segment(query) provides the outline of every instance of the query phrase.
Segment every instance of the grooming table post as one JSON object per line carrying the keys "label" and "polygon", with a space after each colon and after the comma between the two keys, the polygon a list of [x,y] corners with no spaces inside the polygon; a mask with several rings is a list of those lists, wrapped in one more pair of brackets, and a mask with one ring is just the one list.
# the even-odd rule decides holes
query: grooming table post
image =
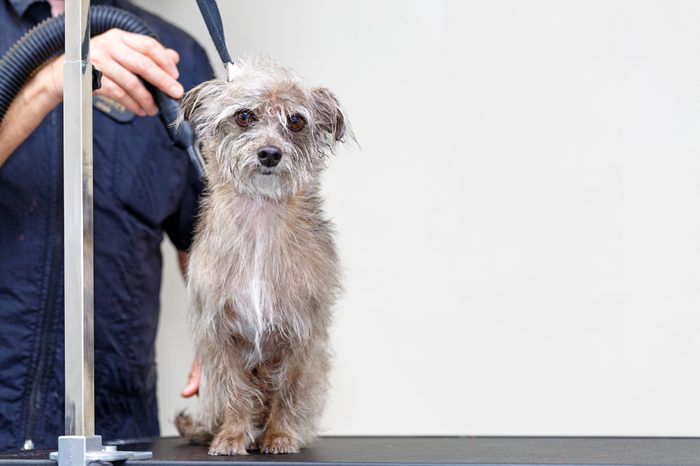
{"label": "grooming table post", "polygon": [[64,86],[64,251],[65,285],[65,430],[68,436],[94,436],[93,329],[93,188],[92,131],[92,68],[89,62],[89,0],[68,0],[66,4]]}
{"label": "grooming table post", "polygon": [[94,433],[94,352],[93,323],[94,308],[93,289],[93,170],[92,131],[92,67],[89,61],[90,30],[89,15],[90,0],[67,0],[65,12],[64,117],[64,234],[65,306],[64,317],[65,339],[65,435],[58,438],[59,450],[50,454],[50,458],[58,461],[60,466],[83,466],[94,461],[116,461],[128,459],[146,459],[152,456],[150,452],[133,452],[117,451],[115,447],[103,447],[101,437]]}

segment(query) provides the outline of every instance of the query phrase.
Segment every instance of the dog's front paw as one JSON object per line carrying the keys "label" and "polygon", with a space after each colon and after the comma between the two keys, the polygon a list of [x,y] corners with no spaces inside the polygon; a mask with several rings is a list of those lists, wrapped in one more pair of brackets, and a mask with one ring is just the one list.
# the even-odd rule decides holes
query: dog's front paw
{"label": "dog's front paw", "polygon": [[235,434],[222,433],[217,435],[212,442],[209,449],[208,454],[213,456],[222,455],[247,455],[246,447],[248,438],[245,433]]}
{"label": "dog's front paw", "polygon": [[277,454],[298,453],[300,450],[300,442],[288,435],[276,432],[266,432],[263,437],[262,441],[260,443],[260,451],[269,454]]}

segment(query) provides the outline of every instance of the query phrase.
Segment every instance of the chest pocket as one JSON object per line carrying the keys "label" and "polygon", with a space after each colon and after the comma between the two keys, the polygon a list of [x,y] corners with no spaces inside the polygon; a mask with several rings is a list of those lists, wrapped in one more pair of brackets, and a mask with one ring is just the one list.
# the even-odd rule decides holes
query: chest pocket
{"label": "chest pocket", "polygon": [[151,227],[158,227],[176,210],[185,184],[188,160],[185,155],[173,145],[157,117],[137,118],[127,124],[119,125],[119,134],[115,142],[114,165],[112,185],[117,198],[129,213]]}

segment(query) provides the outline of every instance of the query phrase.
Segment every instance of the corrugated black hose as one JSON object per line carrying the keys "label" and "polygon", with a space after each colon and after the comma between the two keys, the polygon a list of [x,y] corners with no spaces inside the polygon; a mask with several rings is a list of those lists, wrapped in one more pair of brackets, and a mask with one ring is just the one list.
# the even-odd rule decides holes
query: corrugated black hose
{"label": "corrugated black hose", "polygon": [[[2,121],[13,100],[35,71],[58,54],[63,52],[65,44],[64,30],[65,18],[61,15],[46,20],[37,25],[21,37],[0,59],[0,122]],[[202,162],[196,148],[193,131],[185,121],[176,133],[172,125],[177,115],[179,103],[151,86],[147,86],[152,93],[160,111],[160,117],[174,143],[187,152],[199,175],[203,175]],[[156,38],[155,34],[141,19],[130,13],[120,9],[106,6],[92,6],[90,10],[90,36],[100,35],[110,29],[115,28]]]}

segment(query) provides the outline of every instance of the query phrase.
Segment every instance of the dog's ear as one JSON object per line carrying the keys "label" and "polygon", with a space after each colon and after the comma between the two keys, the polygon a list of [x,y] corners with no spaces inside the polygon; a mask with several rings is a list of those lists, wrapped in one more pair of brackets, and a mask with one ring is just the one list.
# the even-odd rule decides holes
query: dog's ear
{"label": "dog's ear", "polygon": [[205,82],[196,86],[184,94],[180,101],[180,113],[183,119],[189,121],[193,119],[195,111],[200,107],[202,103],[199,98],[204,88],[206,87],[207,83]]}
{"label": "dog's ear", "polygon": [[197,118],[201,111],[213,103],[216,99],[220,97],[223,90],[227,82],[220,80],[210,80],[202,83],[196,86],[183,95],[180,101],[180,110],[177,122],[179,124],[183,120],[189,121],[193,127],[197,127]]}
{"label": "dog's ear", "polygon": [[313,88],[311,92],[314,104],[314,110],[320,126],[322,129],[332,134],[336,141],[342,141],[346,135],[347,127],[345,116],[335,95],[326,88],[320,87],[318,88]]}

